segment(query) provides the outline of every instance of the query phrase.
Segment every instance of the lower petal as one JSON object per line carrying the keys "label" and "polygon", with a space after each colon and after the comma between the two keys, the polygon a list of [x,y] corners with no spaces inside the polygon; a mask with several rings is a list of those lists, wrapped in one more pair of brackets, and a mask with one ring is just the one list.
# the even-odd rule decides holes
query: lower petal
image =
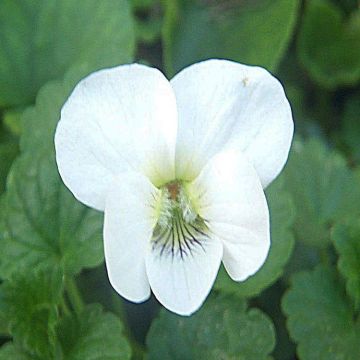
{"label": "lower petal", "polygon": [[156,221],[152,205],[156,196],[158,191],[150,182],[146,177],[139,173],[127,173],[127,174],[115,180],[110,187],[107,197],[105,209],[104,228],[104,241],[106,265],[110,282],[116,291],[121,295],[127,299],[134,302],[142,302],[149,298],[150,294],[150,288],[146,273],[145,264],[145,255],[149,245],[154,225]]}
{"label": "lower petal", "polygon": [[146,268],[149,280],[152,290],[156,297],[165,307],[174,312],[181,315],[189,315],[196,311],[203,303],[210,291],[215,280],[221,262],[222,254],[222,245],[219,240],[202,235],[197,237],[198,244],[193,246],[192,250],[183,254],[179,252],[172,253],[168,252],[161,252],[161,249],[153,249],[148,254],[146,258]]}

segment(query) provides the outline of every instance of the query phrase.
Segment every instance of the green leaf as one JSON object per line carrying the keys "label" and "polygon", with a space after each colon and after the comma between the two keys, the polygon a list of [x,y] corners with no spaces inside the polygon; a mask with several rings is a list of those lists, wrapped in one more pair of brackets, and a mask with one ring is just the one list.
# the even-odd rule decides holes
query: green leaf
{"label": "green leaf", "polygon": [[60,114],[61,108],[72,91],[78,80],[77,76],[80,73],[85,76],[87,68],[83,66],[67,72],[63,80],[59,81],[51,81],[44,85],[37,94],[35,105],[29,107],[23,112],[22,121],[23,127],[20,142],[20,148],[22,152],[31,151],[54,153],[54,136],[57,123],[60,118]]}
{"label": "green leaf", "polygon": [[290,290],[285,294],[282,304],[283,310],[288,317],[287,325],[291,336],[298,345],[297,350],[298,355],[301,360],[336,360],[341,359],[345,360],[360,359],[359,337],[360,331],[360,318],[354,319],[351,305],[346,299],[341,282],[339,280],[335,271],[321,266],[310,272],[303,272],[294,276]]}
{"label": "green leaf", "polygon": [[319,264],[321,260],[327,258],[327,250],[321,251],[319,248],[318,251],[311,246],[301,241],[296,241],[292,255],[289,260],[286,267],[286,271],[284,274],[282,279],[284,283],[289,283],[290,278],[296,273],[300,271],[308,270],[312,269]]}
{"label": "green leaf", "polygon": [[217,296],[208,299],[201,309],[196,313],[188,318],[175,315],[163,309],[158,319],[154,320],[147,337],[148,352],[148,359],[181,360],[204,359],[208,360],[229,359],[255,359],[259,360],[268,358],[275,345],[275,336],[273,324],[269,318],[258,309],[247,309],[245,301],[232,297]]}
{"label": "green leaf", "polygon": [[360,224],[357,220],[347,222],[347,224],[340,224],[335,227],[332,236],[335,247],[339,255],[338,268],[340,272],[346,280],[346,288],[347,292],[352,298],[356,307],[358,308],[360,304]]}
{"label": "green leaf", "polygon": [[0,360],[38,360],[40,359],[36,356],[30,355],[25,352],[19,347],[18,347],[12,343],[7,343],[1,347],[0,350]]}
{"label": "green leaf", "polygon": [[244,297],[251,297],[259,294],[260,292],[273,283],[282,275],[284,267],[292,253],[294,245],[294,237],[291,230],[295,216],[295,210],[292,199],[289,194],[284,190],[283,179],[279,178],[269,187],[266,192],[270,212],[271,226],[271,248],[267,260],[261,269],[254,275],[245,281],[240,283],[233,281],[227,274],[223,266],[219,273],[217,280],[215,284],[215,288],[226,293],[232,293]]}
{"label": "green leaf", "polygon": [[198,61],[210,58],[226,58],[244,63],[260,65],[272,70],[276,68],[284,53],[291,37],[296,20],[299,2],[298,0],[262,0],[232,1],[174,0],[163,2],[165,7],[165,16],[163,32],[164,62],[168,75],[171,76],[179,70],[188,65]]}
{"label": "green leaf", "polygon": [[25,153],[17,159],[9,174],[7,191],[4,198],[5,208],[4,213],[6,230],[2,242],[2,251],[0,257],[0,274],[5,278],[23,266],[27,269],[42,268],[62,268],[66,275],[76,274],[84,267],[91,267],[99,265],[103,261],[102,232],[103,219],[101,214],[80,204],[64,186],[57,171],[54,157],[46,153],[32,152]]}
{"label": "green leaf", "polygon": [[357,93],[353,96],[348,98],[346,103],[343,117],[342,136],[345,143],[350,151],[350,156],[355,160],[359,162],[360,160],[360,146],[359,148],[360,140],[360,116],[359,118],[360,110],[360,93]]}
{"label": "green leaf", "polygon": [[318,140],[311,139],[303,143],[299,141],[294,142],[290,156],[284,172],[286,183],[286,188],[291,194],[294,200],[297,212],[295,223],[295,231],[297,238],[309,245],[322,248],[328,246],[330,239],[330,229],[334,222],[341,220],[351,214],[359,214],[360,190],[359,181],[347,166],[345,159],[337,152],[328,148]]}
{"label": "green leaf", "polygon": [[326,0],[313,0],[306,2],[305,12],[303,21],[298,38],[298,52],[300,60],[303,64],[313,79],[318,82],[321,86],[332,89],[339,86],[356,84],[360,78],[360,10],[354,11],[347,20],[341,11],[332,1]]}
{"label": "green leaf", "polygon": [[120,320],[114,314],[103,312],[100,305],[96,304],[88,306],[78,317],[71,316],[64,318],[60,323],[57,332],[59,341],[62,347],[63,354],[63,358],[67,360],[123,360],[130,359],[131,355],[131,349],[126,339],[123,334],[123,326]]}
{"label": "green leaf", "polygon": [[59,271],[46,271],[34,272],[27,269],[25,272],[16,274],[0,286],[0,309],[7,317],[9,321],[9,329],[14,339],[30,352],[49,359],[54,352],[56,339],[55,328],[58,315],[57,308],[61,298],[62,292],[62,273]]}
{"label": "green leaf", "polygon": [[39,88],[49,80],[61,78],[68,68],[84,64],[88,73],[97,69],[131,61],[134,53],[134,27],[128,2],[124,0],[83,0],[78,2],[71,0],[1,0],[0,8],[0,106],[21,105],[32,103]]}

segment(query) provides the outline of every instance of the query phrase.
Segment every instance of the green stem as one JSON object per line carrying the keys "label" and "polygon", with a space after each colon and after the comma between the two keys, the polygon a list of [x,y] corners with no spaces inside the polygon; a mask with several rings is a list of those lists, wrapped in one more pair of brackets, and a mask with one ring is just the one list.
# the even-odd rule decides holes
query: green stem
{"label": "green stem", "polygon": [[80,314],[84,308],[84,304],[79,290],[74,279],[74,278],[71,277],[66,279],[65,284],[69,300],[76,314]]}
{"label": "green stem", "polygon": [[328,265],[330,264],[328,252],[328,250],[325,246],[325,248],[322,248],[319,253],[321,263],[324,265]]}
{"label": "green stem", "polygon": [[71,313],[69,308],[64,297],[63,297],[60,305],[61,309],[63,312],[65,316],[69,316]]}
{"label": "green stem", "polygon": [[163,62],[166,74],[170,78],[174,75],[174,71],[172,59],[172,47],[173,33],[176,32],[179,20],[179,7],[178,0],[163,0],[161,2],[164,12],[164,17],[162,29],[163,58]]}
{"label": "green stem", "polygon": [[132,359],[136,360],[140,360],[145,358],[146,352],[146,348],[134,340],[130,339],[130,342],[132,346],[133,354]]}

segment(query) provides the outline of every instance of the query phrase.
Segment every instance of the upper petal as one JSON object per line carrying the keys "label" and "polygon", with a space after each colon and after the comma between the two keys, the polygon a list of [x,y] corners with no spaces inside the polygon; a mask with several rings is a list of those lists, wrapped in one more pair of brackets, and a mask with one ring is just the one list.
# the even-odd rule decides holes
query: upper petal
{"label": "upper petal", "polygon": [[170,84],[160,71],[143,65],[133,64],[102,70],[89,75],[78,84],[63,107],[55,135],[56,157],[59,171],[64,182],[77,198],[84,203],[95,208],[103,210],[105,205],[106,191],[114,176],[131,169],[144,173],[155,185],[174,179],[174,156],[177,126],[176,100]]}
{"label": "upper petal", "polygon": [[265,196],[259,179],[255,170],[240,151],[226,150],[213,157],[204,168],[199,176],[188,188],[199,215],[206,220],[210,230],[215,237],[222,240],[224,249],[223,262],[228,273],[235,281],[241,281],[253,274],[262,266],[268,254],[270,242],[269,213]]}
{"label": "upper petal", "polygon": [[122,175],[121,178],[115,179],[109,187],[105,210],[104,225],[104,245],[106,266],[110,282],[118,293],[131,301],[138,302],[146,300],[150,295],[150,288],[146,273],[145,264],[145,257],[150,241],[152,233],[156,220],[154,216],[153,203],[159,191],[150,182],[144,175],[130,172]]}
{"label": "upper petal", "polygon": [[197,176],[208,160],[225,146],[241,150],[250,160],[258,173],[264,188],[278,175],[286,161],[293,134],[293,121],[290,107],[282,86],[279,81],[263,68],[244,65],[226,60],[209,60],[192,65],[184,69],[170,81],[176,95],[179,121],[176,154],[176,177],[190,180]]}
{"label": "upper petal", "polygon": [[209,237],[201,234],[188,227],[182,230],[178,229],[173,231],[183,231],[190,236],[186,231],[190,231],[196,238],[198,243],[193,245],[190,251],[183,253],[176,251],[173,253],[166,251],[162,252],[160,248],[154,248],[149,251],[146,258],[146,269],[151,288],[157,299],[168,309],[180,315],[190,315],[200,307],[205,300],[211,289],[215,280],[221,262],[222,254],[222,244],[218,239]]}

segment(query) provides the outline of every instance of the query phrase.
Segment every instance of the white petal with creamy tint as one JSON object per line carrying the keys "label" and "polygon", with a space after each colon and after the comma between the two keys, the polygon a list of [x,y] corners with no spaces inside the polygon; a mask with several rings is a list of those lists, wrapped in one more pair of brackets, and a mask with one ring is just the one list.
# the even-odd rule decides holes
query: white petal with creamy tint
{"label": "white petal with creamy tint", "polygon": [[222,150],[225,146],[240,150],[250,159],[258,174],[264,187],[268,185],[280,172],[287,159],[293,132],[293,121],[290,107],[282,86],[279,81],[263,68],[244,65],[225,60],[208,60],[188,67],[175,76],[171,81],[177,100],[179,120],[176,155],[176,173],[178,178],[192,179],[198,175],[202,168],[211,157]]}
{"label": "white petal with creamy tint", "polygon": [[152,249],[148,254],[146,258],[146,268],[151,288],[156,297],[167,309],[181,315],[190,315],[200,307],[209,293],[215,280],[221,262],[222,254],[222,245],[219,240],[201,235],[197,233],[197,239],[201,245],[194,244],[192,251],[182,257],[176,251],[174,255],[168,252],[161,253],[161,249]]}
{"label": "white petal with creamy tint", "polygon": [[154,217],[154,200],[159,192],[150,182],[146,177],[138,173],[127,173],[114,180],[110,186],[106,202],[104,224],[104,238],[105,258],[108,275],[111,283],[115,290],[121,295],[130,301],[139,302],[146,300],[150,295],[150,288],[146,273],[145,264],[145,255],[148,249],[152,233],[156,220]]}
{"label": "white petal with creamy tint", "polygon": [[134,64],[98,71],[85,78],[77,85],[62,109],[61,116],[55,135],[56,157],[59,171],[64,182],[79,201],[100,210],[104,209],[107,189],[113,178],[125,171],[134,170],[144,173],[156,184],[171,180],[174,176],[174,158],[177,124],[176,101],[170,84],[160,71],[146,66]]}
{"label": "white petal with creamy tint", "polygon": [[227,150],[214,156],[208,163],[199,176],[188,188],[200,216],[207,220],[212,235],[222,240],[224,248],[223,263],[230,276],[237,281],[242,281],[259,270],[266,258],[269,250],[270,242],[269,215],[266,199],[258,176],[254,168],[240,151]]}

